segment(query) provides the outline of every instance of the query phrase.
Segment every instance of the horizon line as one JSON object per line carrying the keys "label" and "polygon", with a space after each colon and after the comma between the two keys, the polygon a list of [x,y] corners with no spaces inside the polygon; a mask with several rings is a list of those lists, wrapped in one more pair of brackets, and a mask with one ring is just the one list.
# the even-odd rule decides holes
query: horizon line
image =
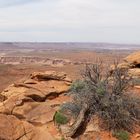
{"label": "horizon line", "polygon": [[135,46],[140,45],[140,42],[139,44],[137,43],[122,43],[108,42],[97,42],[88,41],[86,42],[87,41],[83,42],[75,41],[77,42],[69,41],[0,41],[0,43],[40,43],[53,44],[53,43],[56,44],[62,44],[60,43],[69,44],[67,43],[72,44],[72,43],[79,44],[77,43],[82,44],[103,44],[114,45],[112,44],[119,45],[137,45]]}

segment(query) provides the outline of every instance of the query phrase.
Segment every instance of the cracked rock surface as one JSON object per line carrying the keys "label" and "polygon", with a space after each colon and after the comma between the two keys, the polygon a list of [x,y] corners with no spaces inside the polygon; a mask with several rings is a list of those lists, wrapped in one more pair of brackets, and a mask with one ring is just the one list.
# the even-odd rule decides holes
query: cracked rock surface
{"label": "cracked rock surface", "polygon": [[15,83],[11,85],[1,93],[0,112],[0,140],[55,140],[61,138],[60,134],[57,131],[54,126],[53,119],[55,113],[58,109],[60,104],[70,100],[69,97],[63,95],[69,90],[69,87],[72,81],[67,76],[65,73],[61,72],[58,73],[54,71],[47,71],[43,73],[38,72],[32,73],[29,78],[24,81],[16,83]]}

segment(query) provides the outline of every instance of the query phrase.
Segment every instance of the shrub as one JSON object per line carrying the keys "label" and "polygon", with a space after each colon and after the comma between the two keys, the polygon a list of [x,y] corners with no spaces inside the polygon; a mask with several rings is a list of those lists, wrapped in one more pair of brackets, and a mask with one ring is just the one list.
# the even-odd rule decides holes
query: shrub
{"label": "shrub", "polygon": [[[101,63],[91,65],[87,65],[85,71],[82,76],[83,76],[84,80],[79,80],[73,83],[71,87],[70,94],[71,95],[73,100],[72,103],[76,105],[78,109],[82,109],[85,103],[88,107],[88,108],[85,115],[86,115],[86,119],[90,118],[93,115],[98,115],[101,119],[103,123],[101,123],[102,127],[109,130],[114,130],[114,131],[123,129],[124,130],[128,130],[126,131],[130,132],[134,131],[134,127],[133,127],[135,123],[140,124],[140,99],[137,97],[133,97],[128,94],[126,94],[129,87],[131,81],[131,77],[129,77],[127,68],[122,70],[117,67],[116,63],[115,68],[111,73],[108,69],[107,71],[103,69],[103,64]],[[69,106],[65,106],[65,110],[66,109],[70,110]],[[72,105],[71,106],[73,109]]]}
{"label": "shrub", "polygon": [[63,138],[62,136],[61,140],[65,140],[64,136]]}
{"label": "shrub", "polygon": [[55,122],[59,125],[62,124],[66,124],[68,121],[67,117],[62,114],[63,113],[57,112],[56,113],[54,118]]}
{"label": "shrub", "polygon": [[133,81],[132,81],[134,85],[140,85],[140,78],[134,78]]}
{"label": "shrub", "polygon": [[130,137],[128,132],[126,131],[117,131],[119,132],[114,132],[113,135],[115,137],[119,140],[130,140]]}
{"label": "shrub", "polygon": [[60,112],[65,113],[68,111],[69,111],[69,113],[72,117],[76,118],[80,112],[81,108],[77,105],[71,102],[67,102],[69,103],[65,103],[60,106]]}
{"label": "shrub", "polygon": [[83,89],[84,89],[86,85],[84,81],[80,80],[75,80],[77,81],[73,82],[70,88],[71,91],[75,92],[79,92]]}

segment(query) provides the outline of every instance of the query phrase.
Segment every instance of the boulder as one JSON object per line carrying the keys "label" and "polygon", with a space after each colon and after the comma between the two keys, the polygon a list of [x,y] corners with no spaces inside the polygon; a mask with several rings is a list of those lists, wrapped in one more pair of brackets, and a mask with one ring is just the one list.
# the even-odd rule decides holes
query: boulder
{"label": "boulder", "polygon": [[[117,67],[123,70],[124,69],[128,69],[129,75],[135,78],[139,78],[140,76],[140,51],[138,52],[136,52],[131,54],[125,58],[124,57],[124,62],[119,64],[118,65]],[[114,64],[112,67],[111,65],[111,73],[115,68]]]}
{"label": "boulder", "polygon": [[132,54],[131,54],[125,58],[124,57],[124,61],[130,64],[136,65],[140,64],[140,51],[139,51],[137,52],[136,52]]}
{"label": "boulder", "polygon": [[48,71],[47,71],[43,73],[41,72],[35,72],[30,75],[31,79],[42,80],[61,80],[71,82],[71,80],[67,77],[66,73],[62,72]]}
{"label": "boulder", "polygon": [[134,69],[129,69],[129,71],[128,71],[130,75],[136,78],[140,77],[140,68],[132,68]]}
{"label": "boulder", "polygon": [[132,65],[128,63],[122,63],[118,65],[119,68],[124,69],[130,69],[128,68],[132,67]]}
{"label": "boulder", "polygon": [[110,73],[114,73],[113,72],[116,68],[119,69],[124,70],[128,70],[131,66],[131,65],[125,62],[126,63],[122,63],[115,65],[114,64],[110,66]]}
{"label": "boulder", "polygon": [[43,73],[38,72],[31,74],[31,77],[23,82],[15,83],[11,85],[1,93],[2,101],[7,99],[13,96],[18,96],[20,95],[30,97],[35,99],[36,100],[43,100],[48,97],[54,98],[58,96],[59,96],[59,94],[66,92],[69,90],[69,87],[71,83],[71,81],[67,76],[66,74],[62,72],[61,73],[49,71],[47,72]]}

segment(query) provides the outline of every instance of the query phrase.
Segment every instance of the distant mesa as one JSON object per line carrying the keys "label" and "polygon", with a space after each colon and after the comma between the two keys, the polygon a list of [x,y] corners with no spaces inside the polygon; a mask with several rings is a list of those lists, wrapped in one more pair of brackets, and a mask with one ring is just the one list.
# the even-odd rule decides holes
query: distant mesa
{"label": "distant mesa", "polygon": [[[34,57],[30,56],[0,56],[0,64],[11,64],[15,65],[20,64],[42,64],[50,66],[60,67],[66,65],[78,65],[85,64],[85,62],[84,62],[76,61],[73,62],[67,59],[53,58],[55,59],[51,58],[41,57],[32,56]],[[88,63],[90,62],[86,62],[87,63]]]}
{"label": "distant mesa", "polygon": [[38,57],[24,56],[19,57],[21,56],[14,56],[16,57],[12,56],[1,56],[0,59],[0,63],[3,64],[35,64],[39,63],[53,66],[62,66],[67,64],[71,64],[71,61],[64,59],[51,59],[42,57]]}

